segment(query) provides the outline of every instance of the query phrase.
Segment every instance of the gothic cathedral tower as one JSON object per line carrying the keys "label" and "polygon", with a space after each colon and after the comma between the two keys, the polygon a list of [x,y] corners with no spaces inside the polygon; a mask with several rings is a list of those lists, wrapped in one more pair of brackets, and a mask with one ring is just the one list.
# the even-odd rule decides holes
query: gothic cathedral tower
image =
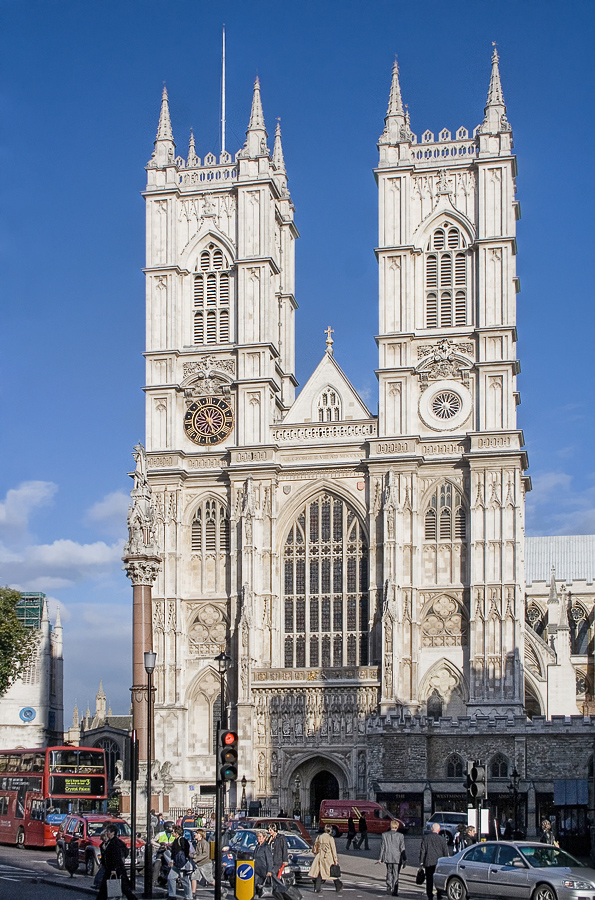
{"label": "gothic cathedral tower", "polygon": [[376,564],[384,579],[382,706],[389,708],[395,696],[406,706],[425,710],[429,714],[522,711],[523,698],[521,629],[524,618],[524,505],[526,457],[516,419],[517,394],[515,228],[520,208],[515,199],[516,160],[501,87],[497,52],[494,48],[490,83],[484,119],[471,136],[461,127],[454,136],[445,128],[437,136],[426,130],[419,143],[410,130],[409,116],[402,103],[398,67],[395,61],[385,127],[379,141],[380,162],[376,174],[379,192],[379,371],[379,441],[371,448],[371,471],[391,465],[377,521],[384,536],[382,558]]}
{"label": "gothic cathedral tower", "polygon": [[[227,152],[198,159],[192,135],[187,160],[177,157],[165,90],[153,156],[147,166],[147,227],[146,466],[161,568],[153,590],[156,758],[171,772],[171,800],[182,807],[192,800],[190,785],[214,782],[213,730],[224,702],[240,738],[240,774],[247,776],[247,795],[271,807],[316,812],[321,797],[371,798],[367,733],[379,714],[466,715],[522,712],[523,702],[522,654],[525,460],[522,435],[516,426],[515,231],[515,164],[495,51],[485,117],[475,132],[412,135],[395,64],[376,177],[379,191],[379,409],[373,416],[338,365],[329,328],[322,359],[295,400],[294,351],[294,223],[279,129],[270,152],[257,80],[245,145],[233,158]],[[214,658],[224,649],[233,659],[223,699]]]}

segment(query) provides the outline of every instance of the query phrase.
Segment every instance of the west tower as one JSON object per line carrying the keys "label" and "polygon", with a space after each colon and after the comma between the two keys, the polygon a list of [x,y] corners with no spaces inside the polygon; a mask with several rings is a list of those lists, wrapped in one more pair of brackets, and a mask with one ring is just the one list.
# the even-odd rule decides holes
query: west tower
{"label": "west tower", "polygon": [[377,569],[382,570],[388,602],[383,622],[384,704],[396,693],[408,705],[431,697],[434,711],[520,709],[523,701],[522,656],[525,458],[522,435],[516,425],[517,394],[515,228],[520,209],[515,197],[516,160],[501,87],[497,49],[493,49],[491,77],[483,121],[472,133],[460,127],[454,136],[445,128],[436,135],[428,130],[417,140],[402,100],[398,66],[395,61],[385,127],[378,144],[379,244],[377,251],[379,270],[379,439],[371,451],[375,466],[391,465],[391,488],[385,491],[381,526],[385,544]]}

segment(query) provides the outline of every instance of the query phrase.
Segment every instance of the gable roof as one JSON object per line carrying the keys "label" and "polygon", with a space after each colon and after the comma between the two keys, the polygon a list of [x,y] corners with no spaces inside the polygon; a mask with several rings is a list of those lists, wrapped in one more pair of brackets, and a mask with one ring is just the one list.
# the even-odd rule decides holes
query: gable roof
{"label": "gable roof", "polygon": [[339,421],[369,419],[374,418],[331,353],[327,351],[306,383],[292,406],[283,420],[283,424],[295,424],[318,420],[317,402],[323,390],[328,387],[336,391],[341,401],[341,417]]}

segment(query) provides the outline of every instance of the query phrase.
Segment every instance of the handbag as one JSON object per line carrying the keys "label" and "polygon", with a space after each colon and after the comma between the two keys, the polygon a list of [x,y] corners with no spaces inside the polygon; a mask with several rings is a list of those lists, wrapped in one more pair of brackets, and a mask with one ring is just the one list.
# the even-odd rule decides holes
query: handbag
{"label": "handbag", "polygon": [[417,871],[415,881],[418,886],[424,884],[426,876],[425,870],[423,867],[419,867]]}
{"label": "handbag", "polygon": [[340,878],[341,874],[341,870],[339,865],[337,864],[332,864],[330,867],[330,876],[332,879],[336,879]]}
{"label": "handbag", "polygon": [[114,872],[106,881],[107,897],[111,900],[121,900],[122,896],[122,881]]}
{"label": "handbag", "polygon": [[285,893],[289,900],[302,900],[302,894],[298,887],[294,885],[286,887]]}

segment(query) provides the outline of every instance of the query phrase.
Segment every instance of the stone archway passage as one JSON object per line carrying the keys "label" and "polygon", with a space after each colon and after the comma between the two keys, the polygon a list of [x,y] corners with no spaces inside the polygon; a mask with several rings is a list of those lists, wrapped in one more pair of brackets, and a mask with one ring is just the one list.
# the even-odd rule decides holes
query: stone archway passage
{"label": "stone archway passage", "polygon": [[312,818],[318,818],[320,803],[326,799],[339,799],[339,783],[336,777],[330,772],[326,770],[321,770],[312,779],[310,785],[310,814]]}

